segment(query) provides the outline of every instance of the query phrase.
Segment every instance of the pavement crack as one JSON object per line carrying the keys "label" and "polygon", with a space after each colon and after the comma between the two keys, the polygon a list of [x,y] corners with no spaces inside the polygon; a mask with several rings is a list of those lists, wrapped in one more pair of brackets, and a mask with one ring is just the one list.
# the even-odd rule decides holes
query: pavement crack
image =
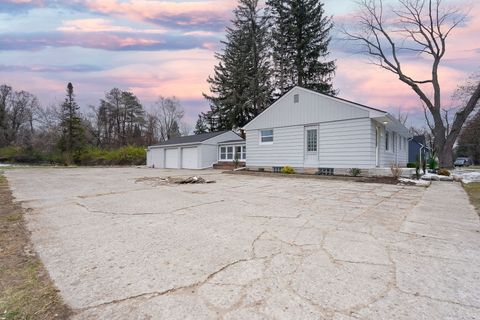
{"label": "pavement crack", "polygon": [[443,303],[448,303],[458,305],[463,307],[472,308],[478,310],[480,310],[480,306],[471,305],[469,304],[465,304],[458,302],[450,300],[444,299],[435,298],[427,295],[419,294],[418,292],[414,293],[403,290],[397,287],[396,288],[397,290],[403,293],[411,296],[420,297],[424,298]]}
{"label": "pavement crack", "polygon": [[223,202],[225,200],[216,200],[218,201],[207,202],[189,206],[182,207],[171,211],[165,212],[138,212],[134,213],[116,212],[100,210],[91,209],[86,205],[79,202],[75,202],[75,204],[83,208],[87,211],[91,213],[95,213],[112,215],[135,216],[158,215],[167,215],[174,214],[180,211],[187,210],[189,209],[212,204]]}
{"label": "pavement crack", "polygon": [[183,291],[188,290],[196,291],[200,287],[214,277],[214,276],[230,267],[242,262],[247,262],[253,259],[248,258],[236,260],[225,265],[213,272],[206,276],[203,280],[187,285],[175,287],[161,291],[156,291],[143,293],[109,301],[92,306],[81,308],[75,310],[76,313],[80,313],[87,310],[100,308],[109,305],[121,303],[126,301],[144,298],[147,300],[157,297],[172,294]]}

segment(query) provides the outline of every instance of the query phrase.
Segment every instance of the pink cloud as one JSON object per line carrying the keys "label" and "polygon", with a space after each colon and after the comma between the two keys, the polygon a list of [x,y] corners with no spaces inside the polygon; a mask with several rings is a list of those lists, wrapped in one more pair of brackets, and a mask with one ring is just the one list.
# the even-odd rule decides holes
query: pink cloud
{"label": "pink cloud", "polygon": [[232,0],[220,0],[198,1],[185,2],[167,1],[158,1],[136,0],[127,1],[109,0],[85,0],[85,5],[90,11],[106,14],[121,16],[128,16],[136,20],[149,22],[157,24],[166,23],[179,26],[188,26],[209,25],[216,20],[225,22],[228,21],[232,10],[236,3]]}
{"label": "pink cloud", "polygon": [[79,19],[69,20],[63,21],[61,26],[56,30],[66,32],[111,32],[134,33],[164,33],[166,29],[149,29],[145,30],[141,29],[135,29],[131,27],[126,26],[114,25],[112,21],[102,18],[92,18],[88,19]]}

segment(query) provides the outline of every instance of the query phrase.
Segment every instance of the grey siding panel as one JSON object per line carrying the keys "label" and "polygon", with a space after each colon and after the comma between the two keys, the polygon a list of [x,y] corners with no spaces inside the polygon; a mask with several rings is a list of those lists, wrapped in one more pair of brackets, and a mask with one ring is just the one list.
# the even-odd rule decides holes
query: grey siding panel
{"label": "grey siding panel", "polygon": [[214,163],[217,163],[218,152],[218,148],[217,145],[204,145],[206,144],[199,146],[199,157],[201,160],[200,167],[201,169],[208,168],[212,167]]}
{"label": "grey siding panel", "polygon": [[372,121],[368,118],[350,120],[324,123],[320,123],[319,146],[319,167],[346,168],[371,168],[375,166],[375,159],[374,136],[372,137]]}
{"label": "grey siding panel", "polygon": [[[359,107],[335,99],[327,96],[317,94],[308,90],[299,88],[295,88],[278,100],[264,112],[251,122],[245,126],[245,130],[250,130],[288,126],[312,124],[331,121],[369,117],[370,112]],[[299,94],[299,102],[294,104],[293,97],[295,94]]]}
{"label": "grey siding panel", "polygon": [[[381,133],[380,166],[383,167],[390,167],[394,163],[398,163],[402,167],[406,167],[408,159],[408,143],[406,149],[403,145],[401,150],[400,147],[400,140],[407,138],[404,136],[402,136],[392,130],[387,129],[389,128],[382,127]],[[386,147],[386,130],[390,131],[390,150],[386,150],[385,145]],[[395,133],[396,137],[395,142],[395,146],[393,146],[392,134]]]}
{"label": "grey siding panel", "polygon": [[274,140],[273,144],[259,144],[259,130],[250,130],[246,131],[246,145],[247,149],[246,156],[246,162],[247,166],[283,166],[287,165],[295,167],[303,167],[303,126],[294,126],[290,127],[274,128]]}
{"label": "grey siding panel", "polygon": [[[322,123],[319,124],[319,151],[318,162],[308,165],[316,167],[351,168],[353,167],[364,168],[371,168],[375,167],[375,134],[372,121],[368,118]],[[259,144],[259,130],[249,130],[246,132],[247,138],[247,166],[263,166],[267,167],[288,165],[299,168],[304,167],[304,126],[293,126],[291,127],[274,128],[274,143],[271,145],[263,145]]]}

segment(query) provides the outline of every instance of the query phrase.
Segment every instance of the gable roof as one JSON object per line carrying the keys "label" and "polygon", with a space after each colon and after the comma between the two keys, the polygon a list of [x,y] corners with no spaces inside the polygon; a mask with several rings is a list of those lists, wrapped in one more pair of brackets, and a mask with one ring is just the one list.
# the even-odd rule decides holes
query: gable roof
{"label": "gable roof", "polygon": [[[294,92],[302,91],[307,93],[311,96],[316,97],[325,101],[324,107],[330,108],[330,112],[333,110],[340,110],[333,106],[338,105],[346,106],[343,113],[350,117],[361,117],[368,116],[371,118],[378,118],[387,116],[388,112],[361,104],[335,96],[323,93],[299,86],[295,86],[280,97],[258,115],[251,121],[245,125],[243,129],[251,129],[252,127],[255,129],[259,122],[265,122],[265,113],[271,113],[279,107],[283,109],[283,112],[287,112],[292,107],[284,101]],[[304,112],[310,112],[310,120],[312,115],[318,117],[319,105],[315,104],[308,104],[309,111]],[[341,112],[335,115],[323,113],[323,117],[329,118],[324,121],[330,121],[337,120],[332,118],[342,116]],[[299,122],[298,118],[301,117],[297,111],[286,116],[290,121],[294,118]],[[294,125],[298,125],[299,123],[291,123]],[[308,121],[306,118],[301,121]]]}
{"label": "gable roof", "polygon": [[216,132],[209,132],[200,134],[185,136],[177,137],[161,142],[154,146],[162,146],[179,144],[196,143],[200,143],[205,141],[222,134],[229,132],[230,131],[220,131]]}
{"label": "gable roof", "polygon": [[336,96],[329,94],[322,93],[314,90],[299,86],[297,86],[305,90],[313,92],[317,94],[322,95],[335,99],[352,104],[357,106],[384,113],[388,113],[386,111],[368,106],[366,105],[351,101],[351,100],[346,99]]}

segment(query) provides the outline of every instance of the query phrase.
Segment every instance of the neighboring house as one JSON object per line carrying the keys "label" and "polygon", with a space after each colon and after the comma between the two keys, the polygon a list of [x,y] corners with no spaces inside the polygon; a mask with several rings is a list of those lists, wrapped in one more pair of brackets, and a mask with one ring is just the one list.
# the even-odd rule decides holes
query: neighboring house
{"label": "neighboring house", "polygon": [[212,132],[201,134],[175,138],[162,142],[157,145],[148,147],[147,152],[147,166],[157,168],[173,168],[200,169],[209,168],[219,162],[233,162],[237,157],[240,163],[245,161],[245,140],[232,131],[224,131],[222,132]]}
{"label": "neighboring house", "polygon": [[408,162],[411,163],[415,163],[418,161],[422,163],[428,159],[430,155],[430,149],[426,144],[426,140],[424,135],[416,135],[418,136],[413,136],[409,141],[409,147]]}
{"label": "neighboring house", "polygon": [[407,128],[387,112],[335,97],[323,94],[297,86],[284,95],[244,127],[247,147],[246,165],[250,168],[263,168],[267,170],[274,170],[284,166],[291,166],[301,172],[314,172],[321,168],[328,170],[334,169],[338,172],[350,168],[372,169],[377,168],[389,168],[393,162],[405,167],[408,159],[408,140],[411,136]]}

